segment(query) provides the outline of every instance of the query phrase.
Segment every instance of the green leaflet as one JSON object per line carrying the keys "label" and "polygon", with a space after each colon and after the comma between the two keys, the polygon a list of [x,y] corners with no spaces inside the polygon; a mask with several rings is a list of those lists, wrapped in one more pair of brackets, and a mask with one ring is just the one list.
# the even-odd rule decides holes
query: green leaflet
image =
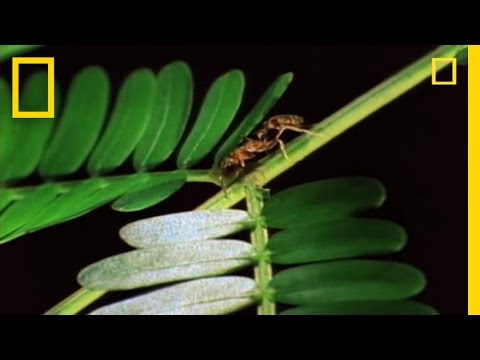
{"label": "green leaflet", "polygon": [[143,184],[147,178],[147,174],[138,174],[127,177],[129,178],[113,179],[105,179],[107,186],[102,187],[101,189],[78,203],[78,209],[83,213],[111,202],[115,200],[124,194],[135,189]]}
{"label": "green leaflet", "polygon": [[119,233],[121,238],[131,246],[141,248],[158,246],[164,244],[184,242],[202,241],[225,236],[245,229],[252,223],[247,212],[242,210],[203,210],[201,211],[191,211],[159,216],[145,219],[133,222],[121,228]]}
{"label": "green leaflet", "polygon": [[152,248],[131,251],[126,253],[106,258],[83,269],[78,276],[78,282],[85,288],[97,290],[124,290],[189,279],[218,275],[237,270],[250,264],[253,253],[252,247],[249,243],[233,240],[212,240],[203,242],[162,245]]}
{"label": "green leaflet", "polygon": [[144,133],[147,123],[151,116],[154,103],[156,86],[155,77],[152,71],[148,69],[142,68],[131,73],[124,82],[117,98],[115,107],[110,118],[107,127],[89,159],[88,164],[88,170],[91,175],[102,175],[112,171],[124,163],[124,162],[133,151]]}
{"label": "green leaflet", "polygon": [[[11,154],[14,152],[13,137],[13,128],[12,124],[13,120],[11,116],[12,112],[12,102],[10,85],[2,78],[0,78],[0,169],[5,169],[9,166]],[[3,170],[0,174],[0,185],[3,181]]]}
{"label": "green leaflet", "polygon": [[306,306],[296,307],[282,312],[278,315],[436,315],[439,313],[434,309],[427,305],[413,301],[404,300],[402,301],[365,301],[343,302],[337,302],[321,304],[314,306]]}
{"label": "green leaflet", "polygon": [[24,198],[17,201],[6,210],[0,217],[0,244],[12,239],[7,238],[8,235],[20,228],[39,212],[56,197],[59,191],[59,186],[54,184],[47,184],[39,187]]}
{"label": "green leaflet", "polygon": [[14,199],[14,192],[10,190],[8,190],[0,189],[0,213],[12,203]]}
{"label": "green leaflet", "polygon": [[135,151],[133,160],[136,171],[145,171],[156,167],[169,158],[179,142],[185,128],[191,109],[193,98],[193,77],[190,68],[184,62],[176,61],[162,68],[157,77],[157,90],[156,94],[155,105],[148,121],[147,128]]}
{"label": "green leaflet", "polygon": [[193,166],[204,158],[213,149],[229,126],[235,115],[241,103],[245,84],[244,74],[239,70],[233,70],[218,78],[211,86],[205,98],[196,121],[192,129],[184,143],[179,153],[177,160],[177,166],[180,168],[188,168]]}
{"label": "green leaflet", "polygon": [[299,305],[315,305],[327,302],[346,301],[381,300],[401,300],[418,294],[425,286],[426,281],[424,275],[414,267],[404,264],[394,262],[366,260],[344,260],[303,266],[282,271],[274,276],[271,285],[275,292],[276,301],[288,304]]}
{"label": "green leaflet", "polygon": [[107,182],[101,179],[91,179],[85,181],[78,185],[68,192],[60,195],[51,202],[40,212],[28,222],[25,224],[25,228],[30,232],[74,218],[85,212],[85,207],[80,207],[79,204],[96,193],[103,187],[107,186]]}
{"label": "green leaflet", "polygon": [[[32,174],[36,168],[42,156],[48,140],[57,121],[61,102],[58,84],[55,84],[55,111],[56,117],[52,119],[24,118],[20,119],[14,119],[11,123],[11,131],[9,141],[11,148],[8,162],[1,167],[0,177],[0,181],[7,182],[24,178]],[[46,110],[48,94],[47,91],[47,84],[48,80],[46,71],[41,71],[33,74],[28,79],[20,94],[20,110],[25,111],[41,111]]]}
{"label": "green leaflet", "polygon": [[139,188],[124,195],[112,204],[112,209],[124,212],[142,210],[155,205],[168,198],[184,186],[187,179],[186,173],[182,171],[174,172],[151,176]]}
{"label": "green leaflet", "polygon": [[14,56],[17,56],[30,51],[34,50],[39,47],[44,46],[42,45],[0,45],[0,62],[4,61],[9,60]]}
{"label": "green leaflet", "polygon": [[158,204],[171,196],[183,187],[186,182],[186,179],[180,179],[178,180],[174,180],[160,184],[153,185],[130,192],[124,195],[113,204],[112,205],[112,209],[122,212],[126,212],[139,211]]}
{"label": "green leaflet", "polygon": [[69,191],[44,205],[41,212],[30,214],[31,218],[26,222],[16,231],[8,235],[5,241],[14,239],[24,234],[73,219],[93,210],[114,200],[142,183],[145,179],[145,175],[139,174],[127,178],[106,180],[108,179],[94,179],[86,180]]}
{"label": "green leaflet", "polygon": [[[84,184],[84,189],[79,189],[67,199],[62,200],[71,204],[73,204],[68,209],[68,213],[64,213],[62,217],[59,216],[54,219],[55,221],[48,224],[48,226],[78,217],[92,210],[116,200],[117,198],[138,186],[144,181],[144,174],[138,174],[127,178],[117,179],[99,179],[101,183],[95,179],[87,180],[89,185]],[[71,198],[77,198],[78,202],[74,203]],[[95,187],[97,187],[97,191],[93,191]],[[84,197],[81,196],[81,192],[83,192]],[[61,207],[69,205],[65,204]]]}
{"label": "green leaflet", "polygon": [[263,214],[266,218],[269,227],[278,228],[300,227],[315,223],[339,219],[352,215],[365,210],[382,206],[386,196],[384,186],[377,180],[366,177],[347,177],[330,179],[308,183],[292,187],[275,195],[265,203]]}
{"label": "green leaflet", "polygon": [[64,110],[57,128],[40,164],[40,174],[45,177],[50,178],[71,174],[78,170],[85,160],[96,142],[101,130],[108,106],[110,89],[108,77],[104,70],[98,67],[89,67],[78,74],[75,78],[68,93]]}
{"label": "green leaflet", "polygon": [[456,58],[457,56],[457,60],[460,65],[468,66],[468,45],[467,47],[457,53]]}
{"label": "green leaflet", "polygon": [[110,305],[102,307],[90,313],[90,315],[219,315],[233,312],[252,304],[255,301],[252,299],[255,289],[255,282],[249,278],[236,276],[226,276],[213,278],[196,280],[183,283],[158,290]]}
{"label": "green leaflet", "polygon": [[272,236],[268,244],[268,249],[272,252],[271,257],[273,263],[280,264],[294,264],[317,261],[390,253],[399,251],[405,246],[407,239],[406,231],[398,225],[388,221],[373,219],[356,219],[348,218],[328,222],[324,222],[281,231]]}
{"label": "green leaflet", "polygon": [[233,133],[227,139],[216,153],[214,163],[214,167],[218,167],[221,161],[230,154],[246,136],[250,134],[276,103],[286,90],[293,79],[293,73],[287,73],[279,76],[269,87]]}

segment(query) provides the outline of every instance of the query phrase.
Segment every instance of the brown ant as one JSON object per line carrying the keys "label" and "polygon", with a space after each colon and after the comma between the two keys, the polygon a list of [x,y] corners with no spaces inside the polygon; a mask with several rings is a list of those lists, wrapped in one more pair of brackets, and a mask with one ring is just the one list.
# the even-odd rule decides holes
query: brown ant
{"label": "brown ant", "polygon": [[263,123],[263,127],[256,133],[257,138],[261,139],[268,138],[271,134],[276,132],[274,139],[279,146],[286,159],[289,159],[285,149],[285,144],[280,138],[285,130],[290,130],[295,132],[304,133],[316,136],[320,135],[304,128],[304,118],[298,115],[284,114],[286,115],[277,115],[270,118]]}
{"label": "brown ant", "polygon": [[221,174],[222,186],[226,184],[222,181],[227,178],[234,178],[238,175],[239,171],[246,166],[246,161],[255,158],[257,154],[260,154],[266,152],[274,147],[277,143],[276,139],[271,140],[267,139],[258,140],[247,138],[245,143],[230,153],[230,155],[222,161],[220,169]]}
{"label": "brown ant", "polygon": [[222,185],[225,178],[235,178],[238,174],[246,165],[246,161],[254,158],[259,154],[266,152],[272,149],[278,144],[284,156],[288,159],[288,156],[285,150],[285,144],[280,138],[284,131],[288,130],[316,135],[315,133],[303,128],[304,119],[301,116],[288,114],[290,115],[277,115],[270,118],[262,124],[262,128],[257,131],[254,135],[257,139],[246,138],[246,141],[239,147],[230,153],[222,162],[220,166]]}

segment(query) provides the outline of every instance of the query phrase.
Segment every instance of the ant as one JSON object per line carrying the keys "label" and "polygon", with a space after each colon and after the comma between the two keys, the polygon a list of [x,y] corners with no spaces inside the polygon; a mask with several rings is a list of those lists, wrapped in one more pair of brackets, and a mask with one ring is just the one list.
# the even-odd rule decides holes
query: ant
{"label": "ant", "polygon": [[303,128],[304,119],[300,116],[287,114],[289,115],[277,115],[270,118],[262,124],[262,128],[257,131],[254,135],[257,139],[246,138],[246,142],[229,154],[222,162],[220,168],[222,183],[224,186],[223,179],[230,177],[236,177],[245,166],[246,161],[254,158],[259,154],[266,152],[272,149],[278,144],[284,156],[288,159],[284,143],[280,138],[284,131],[288,130],[305,133],[317,136],[318,134]]}
{"label": "ant", "polygon": [[257,155],[268,151],[275,147],[278,142],[274,139],[266,139],[258,140],[247,138],[245,143],[231,152],[229,156],[222,161],[220,168],[222,183],[224,186],[223,179],[228,178],[235,178],[238,174],[240,170],[246,166],[246,161],[252,159]]}
{"label": "ant", "polygon": [[304,128],[304,120],[302,116],[296,115],[287,114],[285,115],[277,115],[270,118],[263,123],[263,127],[255,133],[258,139],[268,139],[271,134],[276,132],[274,140],[278,143],[281,150],[286,159],[289,159],[285,149],[285,144],[280,138],[285,130],[290,130],[296,132],[309,134],[316,136],[320,135]]}

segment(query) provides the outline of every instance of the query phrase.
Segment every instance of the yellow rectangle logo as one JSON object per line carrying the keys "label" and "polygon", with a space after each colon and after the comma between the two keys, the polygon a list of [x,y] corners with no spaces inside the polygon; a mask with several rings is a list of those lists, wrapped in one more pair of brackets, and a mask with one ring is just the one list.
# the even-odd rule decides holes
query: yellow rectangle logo
{"label": "yellow rectangle logo", "polygon": [[[432,85],[456,85],[457,83],[457,59],[455,58],[432,58]],[[452,66],[452,79],[449,81],[439,81],[436,79],[437,75],[437,63],[440,62],[450,62]]]}
{"label": "yellow rectangle logo", "polygon": [[[54,57],[12,57],[12,118],[54,118]],[[19,106],[19,64],[47,64],[48,84],[48,104],[47,111],[20,111]]]}

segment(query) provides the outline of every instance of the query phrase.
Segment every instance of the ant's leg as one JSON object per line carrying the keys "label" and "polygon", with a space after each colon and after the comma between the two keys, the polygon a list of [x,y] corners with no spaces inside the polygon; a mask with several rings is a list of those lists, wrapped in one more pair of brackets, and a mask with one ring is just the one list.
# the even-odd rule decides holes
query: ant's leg
{"label": "ant's leg", "polygon": [[285,148],[285,144],[280,138],[280,137],[284,131],[284,128],[281,128],[275,137],[276,138],[272,141],[272,145],[271,148],[272,148],[277,144],[278,144],[282,153],[286,159],[289,159],[288,155]]}
{"label": "ant's leg", "polygon": [[277,134],[275,138],[276,138],[278,141],[285,130],[290,130],[296,132],[309,134],[315,136],[321,136],[320,134],[313,132],[307,129],[302,128],[297,126],[289,125],[283,125],[282,127]]}
{"label": "ant's leg", "polygon": [[286,127],[282,126],[282,127],[277,134],[275,138],[278,141],[280,141],[280,138],[284,131],[285,131]]}
{"label": "ant's leg", "polygon": [[285,145],[283,141],[279,139],[277,139],[277,141],[279,145],[281,151],[284,156],[288,161],[289,159],[289,158],[285,148]]}
{"label": "ant's leg", "polygon": [[292,131],[297,132],[308,134],[314,136],[322,136],[322,135],[306,129],[299,127],[289,125],[285,125],[281,130],[279,133],[279,135],[285,130],[287,129]]}

